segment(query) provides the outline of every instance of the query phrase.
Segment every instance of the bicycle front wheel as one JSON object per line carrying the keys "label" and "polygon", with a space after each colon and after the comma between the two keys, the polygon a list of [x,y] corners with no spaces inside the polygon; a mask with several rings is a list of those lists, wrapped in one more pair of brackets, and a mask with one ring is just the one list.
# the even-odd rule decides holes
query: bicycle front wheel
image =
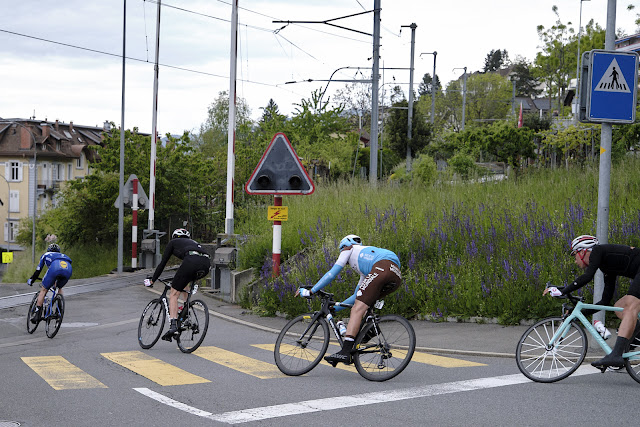
{"label": "bicycle front wheel", "polygon": [[303,314],[293,319],[287,323],[280,333],[277,339],[274,350],[274,356],[276,364],[282,373],[287,375],[294,376],[302,375],[308,372],[318,365],[326,352],[328,347],[330,338],[328,325],[325,319],[320,317],[316,321],[312,321],[314,314]]}
{"label": "bicycle front wheel", "polygon": [[31,334],[37,329],[39,322],[33,323],[32,324],[31,320],[34,315],[34,312],[37,305],[37,301],[38,293],[37,291],[34,295],[32,300],[30,304],[29,310],[27,316],[27,330],[29,334]]}
{"label": "bicycle front wheel", "polygon": [[[636,381],[640,383],[640,355],[636,355],[625,359],[625,366],[627,371],[632,378]],[[640,351],[640,328],[636,328],[636,330],[625,352],[635,352]]]}
{"label": "bicycle front wheel", "polygon": [[549,383],[561,380],[571,375],[582,363],[587,352],[588,344],[587,337],[582,327],[576,322],[572,322],[570,325],[554,344],[550,344],[550,340],[563,323],[563,319],[559,317],[551,317],[540,321],[528,328],[518,342],[516,353],[516,359],[519,370],[527,377],[535,382]]}
{"label": "bicycle front wheel", "polygon": [[166,312],[165,307],[161,299],[159,298],[153,300],[147,304],[140,318],[138,329],[138,343],[144,350],[153,347],[160,337],[165,323]]}
{"label": "bicycle front wheel", "polygon": [[46,319],[46,334],[49,338],[53,338],[58,333],[63,319],[65,307],[64,297],[58,293],[54,299],[51,305],[51,310],[49,314]]}
{"label": "bicycle front wheel", "polygon": [[207,305],[201,300],[193,300],[189,306],[186,318],[181,322],[180,329],[180,333],[177,338],[177,342],[178,346],[183,353],[191,353],[199,347],[205,338],[208,329],[209,319],[209,313]]}
{"label": "bicycle front wheel", "polygon": [[378,321],[366,323],[356,338],[354,345],[356,350],[352,357],[357,370],[361,376],[370,381],[386,381],[396,376],[406,368],[412,358],[416,344],[416,338],[414,329],[404,317],[392,314],[380,317]]}

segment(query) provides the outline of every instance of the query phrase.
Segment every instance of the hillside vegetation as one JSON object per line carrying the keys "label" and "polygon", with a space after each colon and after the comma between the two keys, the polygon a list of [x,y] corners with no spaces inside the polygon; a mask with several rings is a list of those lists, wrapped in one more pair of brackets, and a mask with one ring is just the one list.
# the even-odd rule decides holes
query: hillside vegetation
{"label": "hillside vegetation", "polygon": [[[475,316],[498,319],[499,323],[508,324],[558,313],[558,303],[541,296],[545,284],[565,285],[580,273],[568,253],[568,244],[577,234],[596,234],[598,194],[598,164],[570,170],[530,168],[516,179],[482,183],[443,182],[427,186],[403,186],[381,183],[375,188],[364,182],[320,184],[312,195],[283,197],[283,205],[289,206],[289,220],[282,224],[282,267],[280,276],[273,279],[271,261],[272,228],[266,212],[271,201],[263,197],[256,198],[256,208],[247,209],[245,220],[235,228],[246,240],[239,253],[238,268],[260,267],[260,279],[254,290],[254,300],[244,303],[257,305],[267,315],[279,312],[292,316],[307,309],[303,299],[294,297],[295,290],[301,285],[312,285],[333,265],[338,255],[337,244],[344,235],[353,233],[361,236],[365,244],[388,248],[399,254],[404,281],[403,286],[386,300],[385,310],[411,317],[442,319],[452,316],[463,318]],[[640,160],[628,158],[612,167],[609,215],[609,243],[640,245]],[[359,278],[347,267],[327,289],[341,299],[351,295]],[[620,278],[618,295],[625,293],[629,281]],[[593,287],[591,283],[579,292],[590,298]]]}

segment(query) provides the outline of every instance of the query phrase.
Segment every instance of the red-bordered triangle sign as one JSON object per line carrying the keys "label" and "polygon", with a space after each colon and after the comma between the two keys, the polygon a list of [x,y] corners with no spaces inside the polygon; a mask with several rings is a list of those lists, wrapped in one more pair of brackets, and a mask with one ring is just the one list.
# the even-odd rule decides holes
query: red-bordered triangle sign
{"label": "red-bordered triangle sign", "polygon": [[315,189],[314,185],[286,136],[282,133],[277,133],[273,138],[245,186],[245,191],[249,194],[262,194],[305,195],[313,193]]}

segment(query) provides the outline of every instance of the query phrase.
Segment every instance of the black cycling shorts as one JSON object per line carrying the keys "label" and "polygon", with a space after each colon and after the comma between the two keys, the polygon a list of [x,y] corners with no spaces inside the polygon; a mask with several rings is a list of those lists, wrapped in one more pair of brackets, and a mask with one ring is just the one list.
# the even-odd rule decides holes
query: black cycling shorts
{"label": "black cycling shorts", "polygon": [[182,292],[190,282],[197,280],[205,276],[210,271],[210,258],[204,256],[194,255],[187,255],[178,269],[172,281],[172,288],[178,291]]}

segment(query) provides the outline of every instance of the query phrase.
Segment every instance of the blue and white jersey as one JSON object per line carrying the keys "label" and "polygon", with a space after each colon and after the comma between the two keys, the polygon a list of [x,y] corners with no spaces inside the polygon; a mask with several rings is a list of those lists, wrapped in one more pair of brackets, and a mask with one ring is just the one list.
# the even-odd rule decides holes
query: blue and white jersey
{"label": "blue and white jersey", "polygon": [[[375,263],[382,260],[389,260],[400,267],[400,261],[395,253],[386,249],[370,246],[353,245],[350,249],[341,251],[338,259],[334,265],[314,286],[310,291],[316,292],[330,283],[348,263],[360,275],[360,279],[356,287],[356,291],[364,279],[371,271]],[[351,298],[344,301],[349,302]],[[355,293],[353,298],[355,300]]]}
{"label": "blue and white jersey", "polygon": [[71,264],[71,259],[66,255],[62,253],[56,252],[45,252],[40,259],[39,263],[35,271],[41,271],[45,265],[50,268],[52,264],[60,265],[63,269],[67,267],[62,263],[67,263]]}

